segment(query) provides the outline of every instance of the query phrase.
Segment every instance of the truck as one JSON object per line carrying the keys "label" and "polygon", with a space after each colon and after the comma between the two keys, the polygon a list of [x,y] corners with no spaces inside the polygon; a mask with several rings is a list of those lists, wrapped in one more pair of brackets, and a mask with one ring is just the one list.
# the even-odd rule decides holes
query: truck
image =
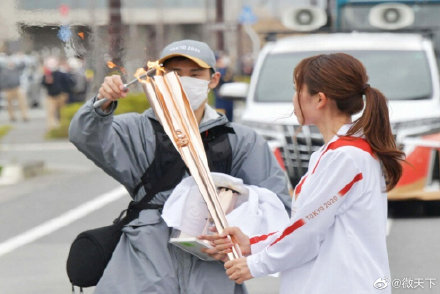
{"label": "truck", "polygon": [[[440,166],[439,162],[440,142],[440,82],[437,58],[432,34],[410,31],[400,32],[386,30],[346,32],[348,27],[346,17],[351,14],[349,4],[358,4],[362,1],[342,1],[346,6],[338,6],[340,18],[337,23],[345,32],[332,31],[303,33],[269,42],[262,48],[255,65],[250,84],[238,83],[224,84],[220,90],[220,95],[237,100],[246,99],[245,105],[236,119],[242,123],[250,126],[266,138],[281,166],[285,171],[292,188],[296,185],[307,169],[310,155],[323,145],[323,138],[314,126],[300,126],[293,113],[293,70],[300,60],[313,55],[335,52],[342,52],[352,55],[362,61],[368,72],[371,85],[381,90],[387,96],[390,112],[390,119],[397,144],[407,154],[407,162],[403,166],[403,175],[397,186],[388,195],[390,201],[403,203],[399,200],[435,201],[440,199]],[[310,14],[314,15],[316,8],[312,8]],[[391,6],[381,6],[387,9]],[[321,18],[320,23],[325,23]]]}
{"label": "truck", "polygon": [[436,51],[440,46],[440,22],[438,17],[440,14],[440,0],[400,0],[396,1],[358,0],[337,0],[331,14],[332,23],[332,27],[336,31],[351,31],[355,30],[360,31],[403,31],[423,32],[431,34]]}

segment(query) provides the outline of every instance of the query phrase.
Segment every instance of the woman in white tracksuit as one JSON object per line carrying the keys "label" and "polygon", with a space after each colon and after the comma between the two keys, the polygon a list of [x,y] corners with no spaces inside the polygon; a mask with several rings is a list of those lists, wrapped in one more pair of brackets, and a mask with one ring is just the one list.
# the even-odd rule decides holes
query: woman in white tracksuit
{"label": "woman in white tracksuit", "polygon": [[[395,186],[401,175],[401,161],[405,155],[396,148],[390,126],[386,101],[381,92],[367,84],[368,79],[364,66],[356,59],[346,54],[338,53],[312,57],[302,60],[294,71],[295,84],[298,90],[293,99],[295,114],[302,125],[316,125],[323,136],[325,145],[311,156],[308,171],[297,185],[293,199],[291,220],[284,230],[250,238],[242,233],[238,228],[227,228],[219,235],[200,237],[209,240],[216,246],[208,252],[218,259],[225,259],[225,253],[229,252],[232,245],[225,236],[230,235],[238,242],[245,257],[225,262],[226,274],[239,284],[251,278],[281,272],[281,293],[307,294],[320,293],[391,293],[391,287],[386,242],[387,199],[386,192]],[[365,108],[361,117],[352,123],[351,116],[364,108],[363,96],[365,96]]]}

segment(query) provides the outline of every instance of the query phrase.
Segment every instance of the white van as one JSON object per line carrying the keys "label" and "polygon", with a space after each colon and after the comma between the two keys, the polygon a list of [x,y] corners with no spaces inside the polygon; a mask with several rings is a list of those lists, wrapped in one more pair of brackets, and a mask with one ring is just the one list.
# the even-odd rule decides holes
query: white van
{"label": "white van", "polygon": [[306,171],[310,154],[323,144],[323,139],[316,128],[305,126],[300,128],[293,112],[292,99],[294,94],[293,81],[293,70],[299,61],[307,57],[323,53],[343,52],[354,56],[363,62],[369,75],[369,83],[383,92],[389,101],[391,123],[398,143],[405,151],[412,166],[404,165],[404,174],[398,185],[389,195],[390,199],[416,198],[425,200],[440,199],[439,185],[440,115],[440,89],[438,68],[431,40],[419,34],[377,33],[333,33],[301,35],[282,39],[267,44],[260,53],[249,86],[241,84],[225,84],[220,90],[220,95],[235,98],[247,96],[245,106],[237,120],[254,128],[268,140],[280,163],[285,169],[293,187]]}

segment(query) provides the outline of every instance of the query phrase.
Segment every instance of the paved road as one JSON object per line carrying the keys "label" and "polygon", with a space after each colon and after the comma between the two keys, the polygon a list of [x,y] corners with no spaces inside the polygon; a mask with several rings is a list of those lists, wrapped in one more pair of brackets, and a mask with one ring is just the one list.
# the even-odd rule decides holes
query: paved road
{"label": "paved road", "polygon": [[[120,194],[115,200],[101,207],[97,203],[90,214],[82,216],[77,208],[99,197],[106,197],[107,193],[118,188],[119,184],[96,167],[66,141],[44,141],[44,115],[41,110],[34,110],[31,114],[33,119],[27,123],[19,122],[13,125],[14,129],[0,141],[0,163],[14,162],[27,162],[33,160],[45,161],[45,173],[37,177],[26,179],[14,185],[0,186],[0,294],[17,294],[42,293],[49,294],[72,293],[65,271],[65,263],[70,243],[79,231],[108,224],[128,202],[128,196]],[[440,218],[394,219],[390,221],[390,232],[387,240],[394,288],[392,293],[440,293],[440,233]],[[278,292],[279,279],[273,277],[265,277],[247,283],[250,294],[270,294]],[[0,112],[0,125],[7,123],[4,112]],[[418,289],[403,289],[404,285],[408,287],[410,282]],[[50,222],[54,218],[59,227]],[[92,293],[92,289],[86,289],[84,293]],[[16,239],[17,235],[24,238]],[[2,250],[9,251],[2,254]]]}

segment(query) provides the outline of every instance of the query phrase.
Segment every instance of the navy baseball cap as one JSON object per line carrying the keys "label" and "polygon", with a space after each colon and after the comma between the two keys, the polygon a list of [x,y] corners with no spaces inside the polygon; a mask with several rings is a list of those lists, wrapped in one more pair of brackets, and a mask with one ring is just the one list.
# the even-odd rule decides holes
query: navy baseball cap
{"label": "navy baseball cap", "polygon": [[163,64],[167,60],[173,57],[180,56],[190,59],[203,68],[211,68],[215,70],[216,59],[214,53],[210,47],[206,43],[198,41],[192,40],[182,40],[180,41],[172,42],[163,49],[160,55],[159,63]]}

